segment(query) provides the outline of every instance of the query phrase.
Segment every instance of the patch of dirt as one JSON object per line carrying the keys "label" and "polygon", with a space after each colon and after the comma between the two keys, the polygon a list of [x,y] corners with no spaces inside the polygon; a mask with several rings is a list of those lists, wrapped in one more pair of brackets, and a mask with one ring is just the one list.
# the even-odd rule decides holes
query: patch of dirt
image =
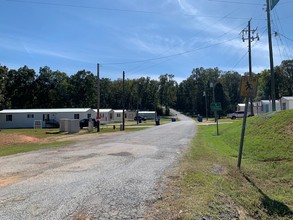
{"label": "patch of dirt", "polygon": [[8,134],[0,133],[0,146],[5,146],[14,144],[29,143],[37,143],[44,142],[44,140],[38,138],[25,135],[17,134]]}
{"label": "patch of dirt", "polygon": [[5,186],[10,185],[19,181],[20,177],[18,176],[9,176],[7,177],[0,177],[0,187],[4,187]]}
{"label": "patch of dirt", "polygon": [[214,164],[212,168],[212,172],[215,174],[222,175],[227,175],[227,169],[224,167],[218,164]]}
{"label": "patch of dirt", "polygon": [[48,133],[48,137],[43,138],[39,138],[21,134],[13,134],[1,133],[0,131],[0,146],[7,146],[15,144],[37,143],[45,143],[57,141],[83,141],[92,140],[115,134],[116,133],[109,133],[99,134],[95,133],[77,134],[65,134],[61,136],[56,136],[49,134]]}

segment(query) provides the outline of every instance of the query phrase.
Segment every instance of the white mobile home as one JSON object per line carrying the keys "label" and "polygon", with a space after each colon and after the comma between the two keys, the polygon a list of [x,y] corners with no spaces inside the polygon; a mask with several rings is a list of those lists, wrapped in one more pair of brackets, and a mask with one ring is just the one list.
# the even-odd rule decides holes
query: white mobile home
{"label": "white mobile home", "polygon": [[[135,118],[137,113],[135,112],[137,111],[125,110],[124,109],[125,119],[127,121],[135,120],[133,119]],[[123,110],[113,110],[114,114],[114,122],[122,122],[123,116]]]}
{"label": "white mobile home", "polygon": [[[263,100],[259,101],[261,102],[261,113],[265,113],[273,111],[272,110],[272,101],[270,100]],[[276,103],[276,111],[280,111],[281,109],[280,105],[280,101],[276,100],[275,105]]]}
{"label": "white mobile home", "polygon": [[123,116],[123,110],[113,110],[114,114],[113,121],[116,122],[122,122]]}
{"label": "white mobile home", "polygon": [[293,97],[282,97],[281,100],[281,109],[284,110],[293,109]]}
{"label": "white mobile home", "polygon": [[[261,102],[253,102],[253,111],[254,115],[260,114],[261,112]],[[237,106],[237,111],[244,111],[245,109],[245,103],[239,103]],[[250,105],[250,101],[248,104],[248,112],[249,114],[251,109]]]}
{"label": "white mobile home", "polygon": [[[106,123],[110,122],[114,120],[114,111],[111,109],[99,109],[100,121],[102,123]],[[97,110],[98,109],[94,109],[95,115],[93,118],[96,118]]]}
{"label": "white mobile home", "polygon": [[135,116],[136,118],[137,112],[138,111],[132,110],[128,110],[126,111],[125,112],[125,118],[127,121],[131,121],[134,120]]}
{"label": "white mobile home", "polygon": [[138,116],[145,117],[143,118],[150,119],[156,119],[157,116],[156,111],[139,111],[138,114]]}
{"label": "white mobile home", "polygon": [[36,121],[39,127],[54,127],[59,125],[59,120],[64,118],[71,119],[78,119],[80,120],[86,118],[95,118],[95,112],[90,108],[61,108],[57,109],[7,109],[0,111],[0,128],[34,128]]}

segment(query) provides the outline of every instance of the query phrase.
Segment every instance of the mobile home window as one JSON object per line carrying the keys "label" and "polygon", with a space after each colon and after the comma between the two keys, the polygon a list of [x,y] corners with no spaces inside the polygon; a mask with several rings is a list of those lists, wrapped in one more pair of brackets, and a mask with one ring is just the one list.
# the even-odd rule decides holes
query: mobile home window
{"label": "mobile home window", "polygon": [[79,114],[74,114],[74,119],[79,119]]}
{"label": "mobile home window", "polygon": [[43,121],[48,121],[49,119],[49,114],[43,114]]}
{"label": "mobile home window", "polygon": [[34,118],[34,114],[27,114],[27,118]]}
{"label": "mobile home window", "polygon": [[117,117],[121,117],[121,114],[119,113],[117,113]]}
{"label": "mobile home window", "polygon": [[12,121],[12,115],[6,115],[6,121]]}
{"label": "mobile home window", "polygon": [[87,118],[91,118],[91,114],[87,114]]}

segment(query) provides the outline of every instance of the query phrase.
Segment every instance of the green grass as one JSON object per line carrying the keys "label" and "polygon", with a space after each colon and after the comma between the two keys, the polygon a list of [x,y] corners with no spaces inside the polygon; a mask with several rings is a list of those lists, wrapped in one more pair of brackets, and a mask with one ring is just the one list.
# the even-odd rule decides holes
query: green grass
{"label": "green grass", "polygon": [[0,146],[0,156],[5,156],[12,155],[20,153],[23,153],[31,151],[43,149],[48,148],[53,148],[62,147],[71,143],[73,143],[69,141],[65,141],[61,142],[45,143],[39,144],[35,143],[23,144],[17,144],[5,146]]}
{"label": "green grass", "polygon": [[56,133],[53,135],[61,135],[63,134],[58,134],[59,129],[2,129],[1,132],[3,134],[18,134],[30,136],[38,138],[43,138],[48,137],[48,133]]}
{"label": "green grass", "polygon": [[213,219],[231,219],[239,217],[251,219],[293,219],[293,110],[267,114],[249,118],[247,120],[246,133],[244,143],[241,170],[237,170],[237,161],[242,124],[242,120],[237,120],[232,123],[219,125],[220,135],[216,135],[216,125],[202,126],[198,126],[198,132],[191,145],[191,147],[181,165],[178,172],[182,174],[180,179],[170,183],[174,189],[172,191],[180,190],[180,196],[175,198],[174,195],[162,202],[166,204],[161,207],[167,207],[171,204],[174,210],[184,210],[179,218],[186,219],[202,219],[204,216]]}
{"label": "green grass", "polygon": [[[37,150],[47,148],[57,147],[61,147],[73,142],[74,141],[55,141],[54,137],[60,137],[68,135],[67,133],[59,133],[59,129],[1,129],[1,138],[5,138],[5,134],[22,135],[38,138],[40,139],[40,143],[14,143],[6,144],[0,147],[0,157],[5,156]],[[131,132],[140,130],[145,129],[149,126],[155,126],[155,120],[148,120],[138,124],[134,121],[126,122],[125,127],[125,132]],[[120,132],[120,123],[114,123],[116,124],[100,125],[100,134],[107,133],[116,133]],[[89,134],[88,130],[85,128],[81,129],[79,133],[71,134],[70,135],[78,136],[81,135]],[[162,119],[161,122],[162,124],[170,122],[170,120]],[[95,127],[91,133],[97,133],[97,129]],[[46,139],[45,144],[42,140]],[[115,129],[113,129],[113,125],[115,125]],[[52,137],[53,139],[47,139]]]}

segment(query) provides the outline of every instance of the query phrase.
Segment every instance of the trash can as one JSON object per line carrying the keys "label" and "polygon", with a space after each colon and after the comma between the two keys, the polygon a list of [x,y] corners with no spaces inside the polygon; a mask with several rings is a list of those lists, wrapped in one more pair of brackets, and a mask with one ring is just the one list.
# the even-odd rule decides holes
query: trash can
{"label": "trash can", "polygon": [[171,122],[176,122],[176,118],[171,118]]}
{"label": "trash can", "polygon": [[160,119],[158,119],[155,121],[157,126],[160,125]]}
{"label": "trash can", "polygon": [[120,124],[120,131],[124,130],[123,129],[123,124]]}
{"label": "trash can", "polygon": [[203,117],[199,115],[197,118],[198,122],[202,122],[203,118]]}
{"label": "trash can", "polygon": [[142,117],[139,116],[138,118],[138,122],[141,123],[142,123]]}

